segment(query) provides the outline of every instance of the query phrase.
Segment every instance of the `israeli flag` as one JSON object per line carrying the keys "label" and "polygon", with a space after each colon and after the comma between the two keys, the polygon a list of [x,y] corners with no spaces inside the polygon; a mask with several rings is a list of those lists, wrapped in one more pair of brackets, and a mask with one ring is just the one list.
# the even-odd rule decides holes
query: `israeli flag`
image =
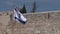
{"label": "israeli flag", "polygon": [[22,22],[20,23],[25,24],[27,20],[17,8],[15,8],[13,13],[13,17],[15,21]]}

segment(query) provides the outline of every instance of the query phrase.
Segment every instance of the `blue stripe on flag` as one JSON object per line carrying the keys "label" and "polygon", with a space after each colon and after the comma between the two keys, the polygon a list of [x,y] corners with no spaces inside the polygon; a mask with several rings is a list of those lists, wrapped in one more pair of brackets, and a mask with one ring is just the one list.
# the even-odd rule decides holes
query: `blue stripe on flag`
{"label": "blue stripe on flag", "polygon": [[24,21],[16,17],[14,18],[16,19],[23,24],[27,23],[25,22],[27,21]]}

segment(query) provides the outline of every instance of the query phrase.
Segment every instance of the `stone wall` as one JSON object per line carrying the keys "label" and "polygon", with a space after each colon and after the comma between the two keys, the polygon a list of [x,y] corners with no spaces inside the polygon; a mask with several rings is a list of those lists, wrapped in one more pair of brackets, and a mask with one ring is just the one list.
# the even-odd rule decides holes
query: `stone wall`
{"label": "stone wall", "polygon": [[[36,12],[36,13],[27,13],[27,14],[24,14],[24,16],[27,18],[27,23],[26,24],[18,23],[18,22],[14,21],[10,18],[10,16],[9,16],[10,14],[9,14],[6,16],[5,14],[7,13],[4,14],[4,17],[3,16],[0,16],[1,17],[0,19],[2,19],[3,21],[0,21],[1,23],[0,23],[0,31],[4,34],[8,33],[8,34],[60,34],[60,12]],[[4,20],[4,19],[6,19]],[[3,23],[2,23],[3,22]],[[2,25],[1,25],[2,24]]]}

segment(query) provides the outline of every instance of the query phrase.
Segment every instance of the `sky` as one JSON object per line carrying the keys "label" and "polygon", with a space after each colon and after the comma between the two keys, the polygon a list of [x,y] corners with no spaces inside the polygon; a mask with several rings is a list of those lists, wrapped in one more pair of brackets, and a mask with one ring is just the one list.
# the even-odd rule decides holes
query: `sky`
{"label": "sky", "polygon": [[26,9],[28,13],[29,12],[32,10],[33,2],[36,2],[36,11],[39,11],[37,12],[42,11],[49,11],[60,10],[60,0],[0,0],[0,11],[8,11],[13,10],[15,6],[19,7],[20,8],[24,7],[23,6],[24,3],[26,5]]}

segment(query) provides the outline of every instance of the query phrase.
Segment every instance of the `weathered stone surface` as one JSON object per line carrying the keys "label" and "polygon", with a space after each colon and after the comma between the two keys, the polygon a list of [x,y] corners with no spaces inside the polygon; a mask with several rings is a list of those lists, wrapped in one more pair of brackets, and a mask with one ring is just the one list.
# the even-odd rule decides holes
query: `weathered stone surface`
{"label": "weathered stone surface", "polygon": [[0,34],[3,33],[1,34],[5,34],[7,32],[9,34],[60,34],[60,12],[44,12],[46,13],[42,12],[36,13],[32,13],[24,14],[24,15],[27,19],[27,23],[26,24],[18,23],[10,19],[10,16],[9,15],[11,14],[10,11],[8,15],[5,13],[5,14],[0,16]]}

